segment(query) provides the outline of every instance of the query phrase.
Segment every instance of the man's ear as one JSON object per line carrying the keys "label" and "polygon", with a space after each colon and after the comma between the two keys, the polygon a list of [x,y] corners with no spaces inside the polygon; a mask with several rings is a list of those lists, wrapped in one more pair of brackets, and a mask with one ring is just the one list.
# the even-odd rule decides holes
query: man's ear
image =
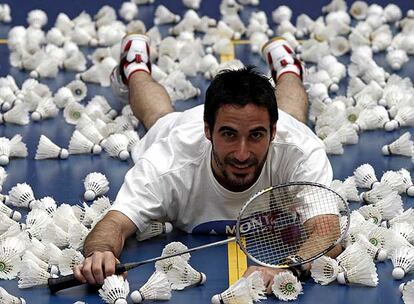
{"label": "man's ear", "polygon": [[272,142],[275,137],[277,128],[276,127],[276,123],[274,123],[272,127],[272,131],[271,129],[272,133],[270,134],[272,134],[271,139]]}
{"label": "man's ear", "polygon": [[207,139],[211,141],[212,137],[210,130],[210,128],[207,122],[204,122],[204,132]]}

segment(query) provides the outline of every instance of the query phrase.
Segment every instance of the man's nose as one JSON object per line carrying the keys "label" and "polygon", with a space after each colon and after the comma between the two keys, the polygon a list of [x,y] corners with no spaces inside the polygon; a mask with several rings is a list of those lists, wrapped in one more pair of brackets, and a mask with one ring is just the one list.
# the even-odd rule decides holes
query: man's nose
{"label": "man's nose", "polygon": [[240,162],[244,162],[249,159],[249,156],[250,154],[247,141],[245,139],[241,139],[238,145],[236,152],[234,153],[234,157]]}

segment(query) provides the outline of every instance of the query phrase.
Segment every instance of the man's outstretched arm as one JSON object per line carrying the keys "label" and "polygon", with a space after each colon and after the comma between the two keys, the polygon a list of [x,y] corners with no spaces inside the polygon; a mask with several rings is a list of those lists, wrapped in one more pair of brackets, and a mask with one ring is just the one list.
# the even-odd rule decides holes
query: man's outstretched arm
{"label": "man's outstretched arm", "polygon": [[133,234],[138,229],[128,217],[117,211],[110,211],[91,231],[85,240],[84,249],[85,260],[82,265],[75,266],[74,270],[74,274],[77,279],[83,282],[91,284],[102,284],[105,277],[109,276],[115,273],[115,266],[118,262],[118,258],[123,248],[126,238]]}

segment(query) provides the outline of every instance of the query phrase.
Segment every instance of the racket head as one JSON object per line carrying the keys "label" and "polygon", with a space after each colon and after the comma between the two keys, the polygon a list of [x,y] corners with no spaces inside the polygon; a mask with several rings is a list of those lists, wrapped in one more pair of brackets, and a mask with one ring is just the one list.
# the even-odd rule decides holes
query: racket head
{"label": "racket head", "polygon": [[240,247],[248,257],[259,265],[275,268],[286,268],[300,265],[310,262],[326,253],[339,244],[346,235],[349,227],[350,213],[347,202],[336,192],[324,185],[310,182],[294,182],[266,188],[250,198],[241,209],[236,224],[236,240]]}

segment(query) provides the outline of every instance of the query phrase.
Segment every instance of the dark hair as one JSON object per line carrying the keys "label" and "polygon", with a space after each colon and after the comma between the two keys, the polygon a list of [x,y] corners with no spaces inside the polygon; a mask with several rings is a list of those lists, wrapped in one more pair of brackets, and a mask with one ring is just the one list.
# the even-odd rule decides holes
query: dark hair
{"label": "dark hair", "polygon": [[218,109],[225,104],[232,104],[242,106],[249,104],[253,104],[259,106],[267,108],[270,119],[270,128],[278,119],[278,111],[274,88],[271,84],[269,78],[256,71],[254,66],[247,66],[243,68],[235,70],[226,69],[219,72],[212,81],[206,92],[204,111],[204,121],[208,124],[211,131],[213,130]]}

